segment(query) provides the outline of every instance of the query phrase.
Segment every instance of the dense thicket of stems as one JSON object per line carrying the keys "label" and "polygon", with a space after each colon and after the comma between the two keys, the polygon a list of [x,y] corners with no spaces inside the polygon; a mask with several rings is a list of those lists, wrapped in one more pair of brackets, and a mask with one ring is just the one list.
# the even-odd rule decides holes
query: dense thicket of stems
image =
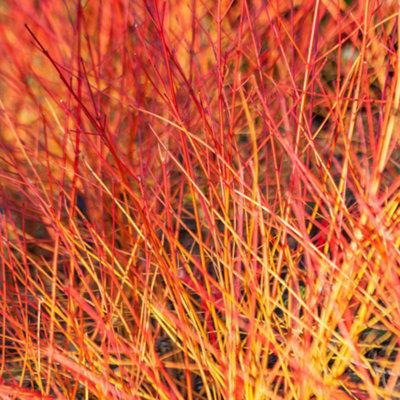
{"label": "dense thicket of stems", "polygon": [[0,391],[0,399],[260,399],[400,399],[399,321],[400,175],[400,92],[399,5],[394,1],[321,0],[251,1],[150,0],[124,1],[0,0]]}

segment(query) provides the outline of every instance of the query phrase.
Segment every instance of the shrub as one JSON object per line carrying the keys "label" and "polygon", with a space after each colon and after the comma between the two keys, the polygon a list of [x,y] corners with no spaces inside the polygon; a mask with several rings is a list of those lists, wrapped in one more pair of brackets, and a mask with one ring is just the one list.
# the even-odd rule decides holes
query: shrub
{"label": "shrub", "polygon": [[398,20],[400,9],[394,1],[182,1],[53,1],[0,0],[1,154],[0,397],[12,399],[400,399],[399,329],[400,166],[399,135],[400,68]]}

